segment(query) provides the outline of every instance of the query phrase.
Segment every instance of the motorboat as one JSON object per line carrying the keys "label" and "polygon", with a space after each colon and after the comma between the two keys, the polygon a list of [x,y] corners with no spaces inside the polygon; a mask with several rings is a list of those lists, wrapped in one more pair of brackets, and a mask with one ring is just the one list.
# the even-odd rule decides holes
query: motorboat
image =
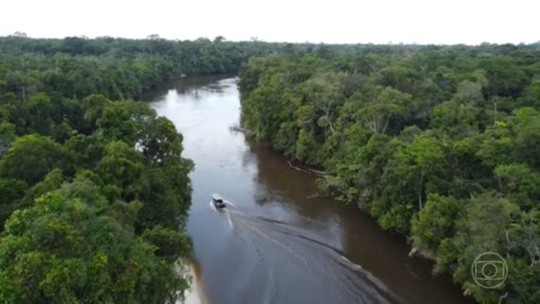
{"label": "motorboat", "polygon": [[223,198],[218,194],[212,194],[212,202],[217,209],[221,209],[226,207],[226,205]]}

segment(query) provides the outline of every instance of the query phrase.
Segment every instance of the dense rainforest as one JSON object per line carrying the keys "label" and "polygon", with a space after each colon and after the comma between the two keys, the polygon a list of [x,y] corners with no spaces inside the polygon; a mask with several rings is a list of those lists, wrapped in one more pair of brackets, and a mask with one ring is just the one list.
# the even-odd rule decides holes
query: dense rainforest
{"label": "dense rainforest", "polygon": [[32,39],[16,35],[0,38],[0,222],[2,229],[0,236],[0,303],[172,303],[182,298],[189,283],[175,264],[179,257],[190,258],[191,244],[185,233],[186,216],[191,202],[191,187],[188,175],[194,164],[182,157],[182,137],[168,119],[161,117],[140,100],[144,93],[160,84],[186,75],[236,73],[250,57],[277,52],[288,53],[325,51],[325,46],[258,42],[228,42],[222,36],[211,40],[203,38],[193,41],[168,41],[153,35],[141,40],[104,37],[93,39],[70,37],[63,39]]}
{"label": "dense rainforest", "polygon": [[0,303],[172,303],[181,298],[189,283],[175,264],[179,257],[190,258],[191,244],[185,233],[185,223],[191,199],[191,188],[188,175],[194,164],[182,157],[182,137],[168,119],[158,116],[147,104],[135,101],[146,91],[165,81],[185,74],[234,73],[251,55],[262,54],[277,46],[259,43],[236,44],[209,40],[176,42],[159,39],[134,40],[103,38],[93,40],[74,37],[59,40],[4,37],[0,39],[0,221],[2,228],[0,239]]}
{"label": "dense rainforest", "polygon": [[[356,205],[372,215],[384,229],[400,232],[408,236],[412,246],[422,254],[435,260],[434,272],[449,275],[462,286],[464,293],[483,303],[535,303],[540,302],[540,45],[485,45],[475,46],[375,46],[345,52],[332,49],[284,54],[272,54],[251,59],[239,74],[243,122],[256,138],[294,159],[325,170],[326,175],[318,181],[322,193]],[[473,281],[471,267],[476,257],[485,252],[495,252],[503,257],[508,267],[508,276],[502,285],[484,289]],[[499,277],[505,269],[499,269],[489,275]]]}
{"label": "dense rainforest", "polygon": [[[436,260],[435,272],[448,274],[479,302],[493,303],[506,294],[506,303],[540,303],[540,160],[537,152],[540,147],[540,53],[539,45],[433,46],[324,45],[226,41],[221,37],[191,41],[170,41],[154,36],[141,40],[98,38],[33,39],[12,36],[0,38],[0,287],[1,303],[171,303],[182,297],[190,282],[176,270],[175,260],[191,255],[191,244],[184,231],[192,190],[188,175],[194,164],[182,157],[182,138],[171,123],[137,99],[160,83],[186,75],[240,73],[243,120],[258,138],[290,157],[325,170],[327,174],[319,183],[321,191],[369,211],[384,228],[409,235],[412,246]],[[496,251],[505,258],[510,270],[504,285],[495,289],[482,289],[471,280],[470,266],[477,255],[486,251]]]}
{"label": "dense rainforest", "polygon": [[306,44],[265,43],[257,41],[243,42],[228,42],[222,36],[211,40],[204,38],[193,41],[168,41],[155,35],[139,40],[104,37],[93,39],[70,37],[63,39],[31,39],[19,34],[0,38],[0,250],[0,303],[175,303],[189,286],[188,278],[178,271],[177,259],[191,257],[191,244],[185,233],[186,218],[191,201],[191,186],[188,175],[193,166],[192,161],[182,158],[182,137],[168,119],[159,116],[146,104],[139,101],[145,93],[160,84],[186,75],[236,73],[251,56],[280,52],[284,53],[325,51],[326,47]]}

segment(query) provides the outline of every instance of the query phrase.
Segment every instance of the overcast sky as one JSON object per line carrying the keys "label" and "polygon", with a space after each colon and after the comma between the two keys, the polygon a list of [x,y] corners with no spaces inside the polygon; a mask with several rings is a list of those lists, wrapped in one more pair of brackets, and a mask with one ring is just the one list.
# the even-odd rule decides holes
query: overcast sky
{"label": "overcast sky", "polygon": [[116,0],[2,0],[0,7],[0,36],[10,35],[17,31],[24,32],[31,37],[46,37],[85,36],[90,37],[105,36],[135,38],[144,38],[153,33],[168,39],[195,39],[199,37],[213,38],[221,34],[228,40],[248,40],[254,37],[267,41],[343,43],[385,43],[454,44],[458,43],[477,44],[484,42],[499,43],[531,43],[540,41],[540,0],[443,0],[313,0],[309,1],[287,0],[175,0],[120,1]]}

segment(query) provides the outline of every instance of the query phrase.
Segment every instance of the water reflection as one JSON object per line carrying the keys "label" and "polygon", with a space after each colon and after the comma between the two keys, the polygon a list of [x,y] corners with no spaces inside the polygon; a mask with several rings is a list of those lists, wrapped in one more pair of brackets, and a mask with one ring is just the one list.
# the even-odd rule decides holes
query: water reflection
{"label": "water reflection", "polygon": [[225,88],[228,88],[228,84],[219,82],[226,76],[220,75],[213,75],[209,76],[198,76],[188,77],[183,79],[170,81],[163,84],[152,90],[143,96],[142,100],[161,100],[171,95],[181,95],[196,100],[200,100],[212,95],[223,96]]}

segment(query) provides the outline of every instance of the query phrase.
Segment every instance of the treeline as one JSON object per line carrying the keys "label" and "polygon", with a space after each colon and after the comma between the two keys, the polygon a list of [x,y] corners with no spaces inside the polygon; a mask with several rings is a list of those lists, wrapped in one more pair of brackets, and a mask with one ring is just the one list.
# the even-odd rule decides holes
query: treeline
{"label": "treeline", "polygon": [[399,49],[388,46],[366,45],[328,45],[277,43],[267,43],[258,41],[242,42],[230,42],[219,36],[212,40],[203,38],[193,41],[172,41],[154,37],[150,39],[136,40],[106,37],[91,39],[76,37],[68,37],[64,39],[33,39],[16,36],[0,37],[0,75],[3,75],[1,90],[15,93],[24,101],[27,95],[49,87],[65,97],[83,98],[95,92],[99,92],[113,99],[139,99],[142,93],[165,81],[185,75],[237,73],[250,57],[275,53],[291,54],[300,53],[312,53],[323,57],[335,52],[352,54],[372,50],[382,54],[407,53],[416,50],[419,46],[405,46]]}
{"label": "treeline", "polygon": [[[287,156],[323,169],[328,173],[318,184],[323,192],[341,200],[354,203],[371,214],[383,228],[398,231],[409,236],[413,247],[436,260],[434,272],[450,274],[463,288],[465,293],[484,303],[496,303],[505,296],[504,303],[540,303],[540,130],[540,45],[483,45],[478,47],[451,46],[405,47],[401,46],[352,52],[301,53],[267,56],[253,59],[241,70],[240,85],[243,121],[258,139],[281,151]],[[502,286],[487,290],[475,284],[471,274],[471,266],[478,255],[489,251],[499,253],[508,263],[508,277]],[[495,279],[504,273],[491,271]]]}
{"label": "treeline", "polygon": [[45,84],[54,88],[65,96],[82,98],[93,92],[101,92],[112,98],[138,98],[142,92],[172,78],[176,78],[182,75],[238,73],[239,69],[252,56],[276,52],[323,51],[327,47],[307,44],[267,43],[257,41],[247,42],[228,42],[221,37],[211,40],[203,38],[193,41],[174,41],[151,37],[152,39],[135,40],[106,37],[91,39],[76,37],[68,37],[64,39],[33,39],[14,36],[0,37],[0,59],[3,64],[0,68],[2,74],[9,72],[5,79],[8,88],[30,89],[41,80]]}
{"label": "treeline", "polygon": [[[192,162],[182,157],[182,137],[168,119],[158,116],[146,103],[129,101],[161,81],[177,76],[175,70],[165,57],[135,51],[129,56],[90,55],[85,53],[59,53],[55,46],[66,44],[68,40],[35,40],[20,38],[0,38],[0,221],[3,228],[0,237],[0,303],[175,303],[189,286],[189,280],[177,270],[178,257],[190,258],[191,244],[185,233],[185,223],[191,200],[191,187],[188,175],[193,166]],[[130,42],[116,42],[127,49]]]}

